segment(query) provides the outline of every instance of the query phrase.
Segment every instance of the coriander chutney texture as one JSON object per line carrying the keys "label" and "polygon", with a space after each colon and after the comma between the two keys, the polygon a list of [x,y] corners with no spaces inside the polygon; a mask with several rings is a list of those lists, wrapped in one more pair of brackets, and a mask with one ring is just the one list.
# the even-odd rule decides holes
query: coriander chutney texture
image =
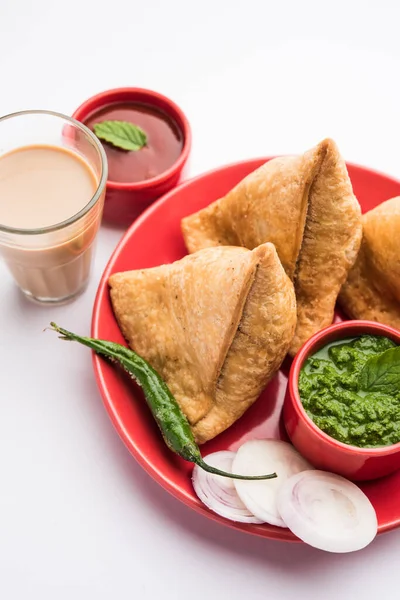
{"label": "coriander chutney texture", "polygon": [[302,403],[308,415],[321,430],[341,442],[358,447],[380,447],[400,442],[400,390],[394,393],[366,392],[360,389],[358,378],[362,369],[369,358],[397,346],[389,339],[382,336],[365,335],[360,337],[331,343],[321,349],[307,360],[300,373],[299,382],[299,392]]}

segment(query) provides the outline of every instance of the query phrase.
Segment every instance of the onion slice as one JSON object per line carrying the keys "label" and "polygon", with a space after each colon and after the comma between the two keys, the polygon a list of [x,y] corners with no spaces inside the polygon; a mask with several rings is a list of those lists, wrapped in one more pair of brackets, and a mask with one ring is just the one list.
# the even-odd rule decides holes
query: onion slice
{"label": "onion slice", "polygon": [[262,521],[276,526],[285,527],[285,523],[279,513],[277,505],[277,495],[283,483],[291,476],[302,471],[312,469],[311,465],[288,443],[280,440],[251,440],[244,443],[238,450],[232,464],[232,471],[242,475],[252,474],[257,475],[271,470],[277,472],[277,478],[263,481],[254,481],[234,480],[234,485],[240,498],[249,511]]}
{"label": "onion slice", "polygon": [[375,537],[377,533],[377,519],[375,511],[367,496],[353,483],[338,475],[316,470],[300,472],[287,480],[280,490],[278,496],[278,508],[281,516],[293,533],[302,540],[310,545],[322,550],[339,553],[349,552],[359,550],[368,545]]}
{"label": "onion slice", "polygon": [[[240,499],[235,489],[234,480],[207,472],[196,465],[193,470],[192,481],[195,492],[201,501],[211,510],[217,514],[230,520],[243,523],[262,523],[262,521],[255,517],[245,506]],[[228,451],[221,451],[210,454],[204,458],[205,463],[217,468],[228,472],[232,472],[232,464],[236,453]]]}

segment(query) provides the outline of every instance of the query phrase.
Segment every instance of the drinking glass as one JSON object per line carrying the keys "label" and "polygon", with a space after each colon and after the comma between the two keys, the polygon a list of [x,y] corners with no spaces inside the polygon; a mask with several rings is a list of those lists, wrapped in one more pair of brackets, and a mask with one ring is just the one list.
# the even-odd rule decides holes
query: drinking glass
{"label": "drinking glass", "polygon": [[[97,188],[93,195],[79,212],[72,214],[65,220],[42,228],[28,229],[9,227],[0,222],[0,252],[17,284],[24,294],[31,299],[41,303],[59,304],[73,299],[84,291],[89,281],[95,248],[96,238],[102,216],[107,176],[107,162],[104,150],[98,138],[83,124],[67,116],[55,112],[40,110],[33,110],[14,113],[0,118],[0,162],[3,155],[26,146],[55,146],[76,154],[80,161],[85,161],[95,176]],[[0,198],[0,202],[7,202],[7,198]]]}

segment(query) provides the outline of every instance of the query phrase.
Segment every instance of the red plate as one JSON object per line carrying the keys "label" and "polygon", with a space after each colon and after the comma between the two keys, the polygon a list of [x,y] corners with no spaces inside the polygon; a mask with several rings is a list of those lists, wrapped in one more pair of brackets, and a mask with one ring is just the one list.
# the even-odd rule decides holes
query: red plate
{"label": "red plate", "polygon": [[[204,207],[225,194],[245,176],[264,163],[268,159],[254,159],[220,168],[198,177],[179,186],[150,207],[130,228],[119,243],[110,260],[101,279],[94,307],[92,327],[93,337],[125,343],[113,315],[109,297],[107,282],[110,275],[115,272],[152,267],[180,259],[186,252],[180,229],[180,222],[182,218]],[[135,386],[129,378],[105,361],[94,355],[94,367],[97,381],[107,410],[118,432],[133,455],[146,471],[168,491],[191,508],[221,523],[239,530],[268,538],[289,541],[299,541],[289,530],[266,525],[236,524],[214,514],[201,504],[193,492],[190,478],[192,465],[182,460],[167,449],[148,409],[140,389]],[[220,450],[236,450],[243,441],[250,438],[286,438],[280,422],[280,414],[287,380],[288,366],[287,362],[251,409],[228,430],[202,447],[203,455]],[[359,166],[347,165],[355,192],[365,213],[383,201],[400,194],[400,182],[384,175]],[[400,471],[390,477],[361,485],[372,502],[377,512],[380,533],[400,526]],[[343,319],[338,312],[336,320]]]}

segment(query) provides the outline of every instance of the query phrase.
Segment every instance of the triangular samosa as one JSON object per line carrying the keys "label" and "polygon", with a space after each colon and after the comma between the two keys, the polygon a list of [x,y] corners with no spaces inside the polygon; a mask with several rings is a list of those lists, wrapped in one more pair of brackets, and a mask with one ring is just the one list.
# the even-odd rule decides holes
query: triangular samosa
{"label": "triangular samosa", "polygon": [[252,251],[238,247],[209,248],[188,256],[174,263],[153,268],[114,274],[110,277],[111,297],[115,315],[128,344],[157,370],[166,382],[189,420],[198,443],[202,443],[214,437],[235,422],[256,399],[267,383],[280,367],[294,333],[296,318],[296,309],[293,285],[285,273],[273,245],[265,244]]}
{"label": "triangular samosa", "polygon": [[400,329],[400,254],[399,250],[400,228],[400,197],[396,197],[383,203],[363,216],[363,240],[357,260],[341,290],[339,301],[344,310],[351,318],[377,321],[391,326]]}
{"label": "triangular samosa", "polygon": [[297,301],[297,323],[296,332],[290,348],[290,354],[295,354],[301,345],[314,333],[332,322],[336,298],[345,279],[357,256],[361,239],[361,214],[359,204],[353,193],[345,163],[332,140],[327,139],[300,157],[283,157],[272,159],[249,175],[224,197],[197,213],[183,219],[182,230],[187,248],[192,252],[204,247],[231,244],[244,246],[251,249],[265,242],[274,243],[285,271],[294,282]]}

